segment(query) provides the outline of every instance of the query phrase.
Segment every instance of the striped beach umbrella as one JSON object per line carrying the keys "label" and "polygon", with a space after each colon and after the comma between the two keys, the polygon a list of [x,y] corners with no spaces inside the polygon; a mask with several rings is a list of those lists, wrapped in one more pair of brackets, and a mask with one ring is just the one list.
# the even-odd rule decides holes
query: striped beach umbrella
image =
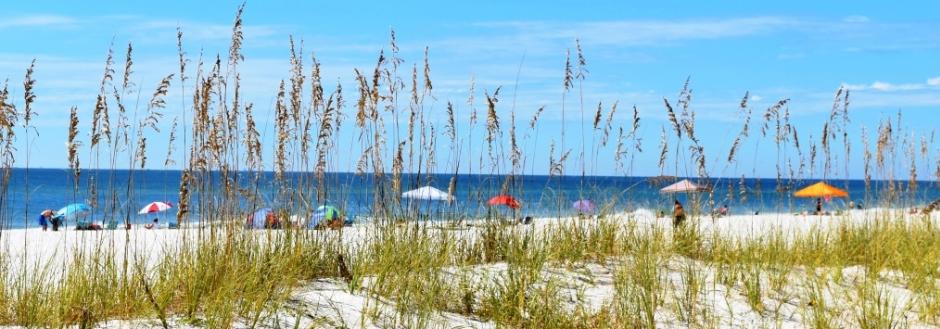
{"label": "striped beach umbrella", "polygon": [[139,215],[156,213],[165,211],[172,208],[173,206],[170,202],[165,202],[155,201],[157,202],[152,202],[141,209],[138,213]]}

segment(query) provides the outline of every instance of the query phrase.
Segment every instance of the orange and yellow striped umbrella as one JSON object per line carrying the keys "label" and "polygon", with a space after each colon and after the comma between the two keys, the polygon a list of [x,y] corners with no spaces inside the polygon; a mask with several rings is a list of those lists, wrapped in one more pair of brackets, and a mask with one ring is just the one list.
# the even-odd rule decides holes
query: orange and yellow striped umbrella
{"label": "orange and yellow striped umbrella", "polygon": [[799,197],[809,198],[830,197],[848,197],[848,193],[844,190],[837,188],[823,182],[819,182],[809,186],[798,191],[794,193],[794,196]]}

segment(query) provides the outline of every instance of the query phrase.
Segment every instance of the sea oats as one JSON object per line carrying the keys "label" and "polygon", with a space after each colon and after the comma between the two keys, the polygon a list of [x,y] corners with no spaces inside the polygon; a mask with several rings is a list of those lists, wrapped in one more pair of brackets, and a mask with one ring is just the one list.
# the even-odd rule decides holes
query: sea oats
{"label": "sea oats", "polygon": [[455,116],[453,104],[449,101],[446,108],[447,116],[447,122],[445,126],[445,131],[453,146],[456,142],[457,135],[456,130]]}
{"label": "sea oats", "polygon": [[626,153],[625,145],[625,139],[624,130],[622,126],[618,127],[618,131],[617,144],[614,156],[615,169],[618,171],[623,172],[623,157]]}
{"label": "sea oats", "polygon": [[231,38],[231,44],[229,50],[229,59],[232,65],[237,62],[244,61],[244,57],[241,51],[242,45],[244,38],[242,17],[246,3],[244,1],[237,9],[232,29]]}
{"label": "sea oats", "polygon": [[[69,167],[72,170],[76,185],[79,181],[81,171],[80,166],[80,162],[78,156],[78,147],[81,147],[80,142],[76,140],[78,134],[79,128],[78,108],[73,106],[70,111],[69,129],[67,146]],[[2,100],[0,100],[0,107],[2,107]]]}
{"label": "sea oats", "polygon": [[287,146],[290,135],[290,127],[288,126],[289,112],[285,102],[285,82],[281,80],[277,95],[275,106],[275,121],[276,135],[275,154],[274,158],[275,162],[274,166],[276,179],[282,182],[287,166]]}
{"label": "sea oats", "polygon": [[668,136],[667,138],[665,127],[661,127],[660,150],[659,160],[658,165],[660,169],[660,174],[662,175],[664,173],[666,162],[668,151],[669,153]]}
{"label": "sea oats", "polygon": [[172,121],[168,139],[167,144],[167,152],[164,163],[164,168],[167,169],[174,165],[175,165],[174,154],[176,147],[175,143],[177,138],[177,134],[178,118],[174,117]]}
{"label": "sea oats", "polygon": [[529,128],[530,130],[534,130],[537,124],[541,114],[542,114],[545,108],[545,106],[540,106],[536,111],[532,117],[529,124]]}
{"label": "sea oats", "polygon": [[501,88],[499,86],[491,96],[488,92],[483,92],[487,102],[487,120],[486,124],[487,128],[487,140],[490,158],[495,166],[495,156],[493,152],[493,143],[498,139],[501,132],[500,127],[499,118],[496,112],[496,104],[498,100],[499,93]]}
{"label": "sea oats", "polygon": [[36,98],[34,91],[36,81],[33,77],[36,63],[36,59],[33,59],[26,71],[23,84],[24,92],[24,100],[23,121],[24,127],[29,127],[33,116],[35,116],[35,113],[33,109],[33,104]]}
{"label": "sea oats", "polygon": [[131,77],[133,73],[133,61],[132,59],[133,47],[131,43],[128,43],[125,58],[125,63],[122,82],[122,90],[126,92],[130,91],[131,87],[133,87],[133,82],[131,81]]}
{"label": "sea oats", "polygon": [[601,142],[601,146],[606,146],[608,141],[610,132],[612,128],[612,124],[619,102],[615,102],[611,107],[606,117],[606,121],[604,127],[603,136]]}
{"label": "sea oats", "polygon": [[602,119],[602,115],[603,107],[602,102],[598,102],[598,103],[594,117],[593,124],[593,128],[594,130],[598,130],[600,128],[600,124]]}
{"label": "sea oats", "polygon": [[682,133],[682,129],[675,113],[672,106],[665,97],[663,99],[665,107],[667,113],[667,117],[669,121],[672,125],[677,137],[681,139]]}

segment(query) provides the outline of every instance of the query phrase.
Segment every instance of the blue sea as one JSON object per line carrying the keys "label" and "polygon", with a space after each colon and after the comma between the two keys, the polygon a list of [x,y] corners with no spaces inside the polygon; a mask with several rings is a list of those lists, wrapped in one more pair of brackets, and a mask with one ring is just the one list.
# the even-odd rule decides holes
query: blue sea
{"label": "blue sea", "polygon": [[[571,215],[576,212],[570,207],[575,200],[588,199],[611,211],[631,211],[636,209],[669,210],[674,197],[687,204],[695,198],[702,209],[711,209],[727,204],[732,213],[777,212],[793,212],[811,209],[815,201],[790,197],[793,191],[817,180],[782,180],[779,185],[776,179],[745,179],[742,186],[740,178],[714,178],[706,181],[697,179],[692,180],[712,187],[711,192],[697,195],[662,195],[658,189],[677,180],[673,178],[590,176],[572,176],[554,177],[535,175],[517,176],[507,184],[507,177],[496,175],[457,175],[456,202],[450,205],[424,201],[403,208],[431,209],[471,216],[483,216],[488,210],[486,201],[504,189],[523,203],[518,216],[542,216]],[[70,203],[93,203],[89,185],[97,186],[97,207],[91,218],[100,221],[105,217],[105,206],[115,196],[120,222],[126,217],[135,223],[149,222],[154,216],[137,215],[137,210],[152,201],[167,201],[177,205],[181,171],[82,170],[78,185],[74,184],[72,172],[66,169],[12,169],[7,193],[0,201],[0,224],[4,228],[36,227],[38,214],[45,209],[56,210]],[[935,182],[918,182],[916,189],[909,189],[906,182],[896,183],[897,198],[888,199],[889,182],[875,181],[867,191],[863,180],[830,179],[829,184],[847,189],[851,198],[834,200],[826,207],[843,208],[849,200],[866,207],[887,205],[895,207],[917,206],[940,198],[940,191]],[[346,212],[348,218],[366,218],[371,214],[375,196],[372,174],[360,176],[349,173],[330,173],[325,176],[326,198],[322,203],[334,205]],[[288,184],[278,185],[272,173],[261,173],[256,190],[261,196],[260,204],[246,205],[240,211],[251,212],[253,208],[266,207],[300,212],[296,202],[287,203],[278,200],[278,191],[302,189],[311,199],[308,204],[317,204],[313,199],[317,185],[311,173],[287,173],[285,179]],[[428,184],[447,192],[451,174],[423,175],[406,175],[402,177],[402,192]],[[238,179],[242,187],[253,182],[254,173],[239,173]],[[164,220],[175,220],[175,209],[160,215]],[[200,198],[212,197],[206,194],[196,194],[191,202],[198,203]],[[213,190],[222,190],[217,185]]]}

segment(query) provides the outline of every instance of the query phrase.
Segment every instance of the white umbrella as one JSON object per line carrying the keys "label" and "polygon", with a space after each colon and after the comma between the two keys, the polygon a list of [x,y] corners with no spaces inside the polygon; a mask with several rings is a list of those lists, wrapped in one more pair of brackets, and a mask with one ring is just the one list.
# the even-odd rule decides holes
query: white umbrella
{"label": "white umbrella", "polygon": [[686,179],[685,179],[676,183],[663,188],[659,191],[662,193],[671,193],[692,192],[696,192],[703,191],[707,190],[707,187],[693,183]]}
{"label": "white umbrella", "polygon": [[429,186],[425,186],[420,188],[409,191],[402,193],[402,198],[406,198],[420,200],[452,201],[454,198],[453,196],[445,192],[433,187]]}

